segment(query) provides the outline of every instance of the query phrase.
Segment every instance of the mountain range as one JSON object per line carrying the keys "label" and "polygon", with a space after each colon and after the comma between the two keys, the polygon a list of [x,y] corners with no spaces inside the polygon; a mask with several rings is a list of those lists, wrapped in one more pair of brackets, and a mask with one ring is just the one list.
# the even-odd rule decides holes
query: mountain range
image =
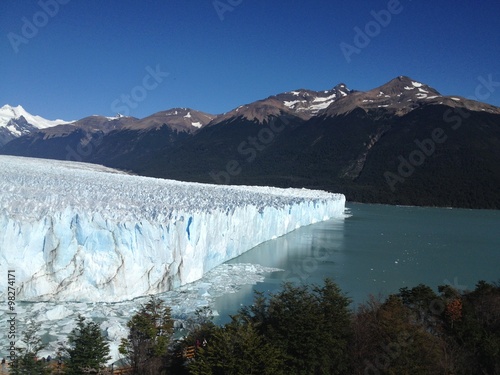
{"label": "mountain range", "polygon": [[176,108],[156,113],[143,119],[118,115],[114,117],[92,116],[74,122],[50,121],[29,114],[20,107],[3,106],[0,110],[0,154],[92,162],[125,170],[141,175],[198,182],[312,188],[344,193],[350,201],[413,205],[443,206],[500,209],[500,108],[463,97],[442,95],[434,88],[405,76],[400,76],[383,85],[367,92],[352,90],[342,83],[326,91],[300,89],[276,95],[241,106],[224,114],[214,115],[187,108]]}

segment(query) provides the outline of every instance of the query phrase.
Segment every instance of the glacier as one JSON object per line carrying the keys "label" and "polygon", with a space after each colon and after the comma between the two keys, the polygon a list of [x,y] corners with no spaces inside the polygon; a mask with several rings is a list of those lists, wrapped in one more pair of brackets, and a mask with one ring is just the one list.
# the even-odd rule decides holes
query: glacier
{"label": "glacier", "polygon": [[[24,332],[30,322],[37,323],[41,325],[37,333],[43,340],[45,347],[39,354],[40,358],[50,356],[55,358],[61,343],[67,340],[67,336],[76,325],[77,315],[82,315],[99,324],[102,331],[110,346],[110,354],[112,358],[108,365],[123,358],[118,349],[121,339],[128,335],[127,323],[150,298],[146,296],[137,298],[133,300],[113,303],[101,302],[67,302],[61,303],[57,301],[37,302],[17,302],[16,307],[17,319],[17,332]],[[197,310],[204,307],[209,307],[213,317],[219,316],[219,312],[215,308],[215,299],[223,295],[236,292],[242,289],[251,288],[258,283],[264,281],[264,275],[273,272],[282,272],[283,270],[252,264],[237,263],[239,264],[223,264],[206,273],[200,280],[160,294],[155,296],[171,307],[172,317],[174,321],[174,336],[179,339],[186,335],[190,328],[189,323],[195,318]],[[0,309],[0,342],[9,342],[7,337],[9,332],[8,311]],[[24,346],[19,338],[16,343],[19,348]],[[0,348],[0,357],[5,357]]]}
{"label": "glacier", "polygon": [[[106,302],[62,302],[56,301],[34,302],[17,302],[16,307],[17,316],[22,318],[18,319],[16,328],[18,332],[24,332],[30,323],[40,324],[40,329],[36,332],[43,340],[45,347],[39,353],[39,357],[56,357],[60,343],[66,341],[68,335],[75,326],[78,315],[82,315],[99,324],[104,336],[109,342],[111,359],[108,365],[123,358],[118,351],[120,340],[128,335],[127,323],[149,299],[149,295],[128,301],[110,303]],[[191,328],[189,324],[195,318],[197,309],[208,307],[214,317],[219,316],[219,312],[215,308],[215,299],[225,294],[234,293],[242,289],[251,288],[258,283],[264,281],[264,275],[273,272],[279,272],[284,270],[266,267],[256,264],[240,263],[236,264],[223,264],[206,273],[201,279],[173,290],[155,295],[171,308],[174,324],[174,336],[179,339],[185,336]],[[8,342],[9,325],[8,321],[10,317],[7,310],[0,310],[0,342]],[[20,337],[15,344],[19,347],[24,347]]]}
{"label": "glacier", "polygon": [[0,300],[7,300],[7,270],[15,270],[17,300],[28,301],[119,302],[151,294],[162,293],[199,280],[207,272],[263,242],[283,235],[301,226],[337,217],[342,217],[345,207],[345,195],[305,189],[282,189],[270,187],[231,186],[181,182],[137,176],[98,165],[62,161],[0,156],[0,268],[4,277],[0,278]]}

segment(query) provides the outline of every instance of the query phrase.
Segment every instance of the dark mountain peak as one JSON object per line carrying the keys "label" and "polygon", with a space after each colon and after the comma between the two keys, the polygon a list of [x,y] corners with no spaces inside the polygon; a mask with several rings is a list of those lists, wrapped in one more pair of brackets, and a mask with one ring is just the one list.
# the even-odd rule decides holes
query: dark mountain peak
{"label": "dark mountain peak", "polygon": [[216,124],[234,119],[241,118],[251,121],[255,121],[262,123],[266,121],[272,116],[277,117],[291,112],[277,96],[271,96],[271,97],[241,106],[233,110],[219,116],[210,124],[211,126]]}
{"label": "dark mountain peak", "polygon": [[[92,131],[101,131],[108,132],[125,126],[138,120],[138,118],[119,115],[113,117],[109,117],[98,115],[91,115],[93,116],[88,116],[72,123],[75,128],[81,128],[85,130]],[[58,127],[55,127],[52,129],[57,131]]]}
{"label": "dark mountain peak", "polygon": [[318,91],[303,89],[299,89],[274,95],[262,100],[241,106],[217,118],[214,123],[219,123],[233,118],[237,118],[241,117],[251,121],[257,121],[262,123],[272,116],[278,117],[283,115],[296,117],[303,120],[307,120],[319,114],[327,108],[334,102],[344,97],[348,96],[351,92],[344,83],[340,83],[330,90]]}
{"label": "dark mountain peak", "polygon": [[23,115],[22,115],[15,119],[10,119],[7,125],[20,124],[25,125],[29,125],[29,124],[26,119]]}
{"label": "dark mountain peak", "polygon": [[28,123],[24,116],[21,116],[16,119],[9,119],[4,126],[0,126],[0,148],[12,140],[18,137],[29,134],[34,131],[39,130],[32,125]]}
{"label": "dark mountain peak", "polygon": [[368,92],[369,93],[389,94],[396,102],[392,104],[398,108],[400,114],[404,114],[421,105],[443,105],[454,108],[462,108],[468,110],[475,111],[488,112],[498,114],[500,113],[500,108],[456,95],[450,96],[439,93],[436,89],[405,76],[399,76],[382,86]]}
{"label": "dark mountain peak", "polygon": [[431,87],[418,81],[406,76],[400,76],[395,78],[383,85],[370,91],[382,92],[386,95],[397,96],[401,96],[405,94],[410,94],[414,95],[420,93],[420,95],[416,96],[425,96],[421,94],[428,94],[427,96],[439,96],[441,95],[438,91]]}
{"label": "dark mountain peak", "polygon": [[136,121],[137,121],[137,118],[119,115],[115,117],[109,117],[97,115],[91,115],[93,116],[88,116],[76,121],[59,125],[44,129],[37,129],[35,137],[41,137],[45,139],[50,139],[56,137],[65,137],[73,133],[78,131],[82,134],[92,134],[100,132],[104,133],[108,133],[114,130],[122,129],[127,125]]}
{"label": "dark mountain peak", "polygon": [[190,108],[179,107],[175,107],[167,110],[158,112],[152,115],[159,114],[163,114],[167,116],[184,116],[191,112],[195,112],[196,111]]}
{"label": "dark mountain peak", "polygon": [[127,127],[134,130],[151,129],[158,128],[165,125],[174,130],[178,131],[191,133],[195,132],[212,121],[217,116],[188,108],[173,108],[168,110],[155,113],[147,117],[137,121]]}
{"label": "dark mountain peak", "polygon": [[339,83],[331,90],[337,92],[342,92],[346,94],[349,94],[351,91],[347,86],[345,83]]}
{"label": "dark mountain peak", "polygon": [[390,115],[401,116],[410,112],[419,107],[429,105],[443,105],[455,108],[459,107],[475,111],[485,111],[493,113],[500,113],[500,109],[493,106],[456,96],[446,96],[442,95],[435,89],[425,84],[406,76],[399,76],[381,86],[365,92],[361,91],[350,91],[349,94],[332,103],[324,113],[326,116],[334,116],[343,115],[352,112],[355,108],[360,108],[367,112],[370,111],[382,111],[386,114]]}

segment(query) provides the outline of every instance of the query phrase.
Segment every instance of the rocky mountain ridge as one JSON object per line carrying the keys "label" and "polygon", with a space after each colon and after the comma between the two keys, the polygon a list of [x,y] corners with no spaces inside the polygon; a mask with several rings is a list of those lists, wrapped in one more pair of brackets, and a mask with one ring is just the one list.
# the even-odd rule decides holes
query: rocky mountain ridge
{"label": "rocky mountain ridge", "polygon": [[345,193],[349,200],[381,203],[486,208],[500,208],[500,108],[458,96],[444,96],[435,89],[408,77],[400,76],[381,86],[369,91],[354,91],[342,83],[326,91],[294,90],[241,106],[222,115],[212,115],[186,108],[177,108],[156,113],[143,119],[118,116],[113,118],[93,116],[69,124],[43,129],[31,129],[0,147],[0,153],[13,155],[92,162],[149,176],[199,182],[313,188]]}

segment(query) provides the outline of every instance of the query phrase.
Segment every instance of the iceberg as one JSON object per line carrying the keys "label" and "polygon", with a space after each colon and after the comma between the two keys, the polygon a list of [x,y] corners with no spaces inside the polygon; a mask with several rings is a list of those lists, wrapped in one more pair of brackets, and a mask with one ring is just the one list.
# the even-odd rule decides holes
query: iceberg
{"label": "iceberg", "polygon": [[[191,183],[137,176],[102,166],[75,162],[0,156],[0,268],[5,276],[9,270],[15,271],[16,299],[23,301],[120,302],[151,294],[162,293],[199,280],[207,272],[263,242],[283,235],[304,225],[343,216],[345,205],[345,195],[305,189],[282,189],[270,187],[231,186]],[[0,279],[0,300],[7,300],[7,276]],[[51,316],[66,315],[64,309],[46,312]]]}

